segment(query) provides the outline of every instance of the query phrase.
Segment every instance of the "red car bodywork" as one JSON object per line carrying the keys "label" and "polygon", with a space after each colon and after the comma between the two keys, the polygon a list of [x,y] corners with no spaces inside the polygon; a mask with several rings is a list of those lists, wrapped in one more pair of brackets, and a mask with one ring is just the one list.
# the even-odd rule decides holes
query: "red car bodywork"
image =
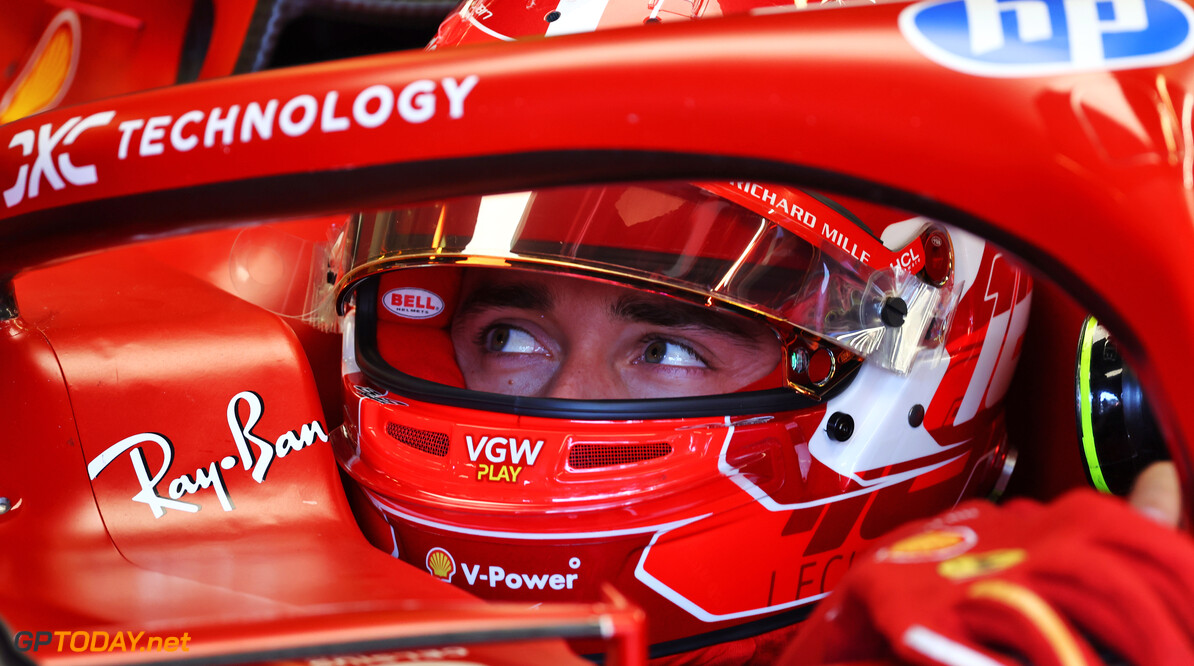
{"label": "red car bodywork", "polygon": [[[189,13],[154,2],[90,4],[65,0],[14,4],[0,63],[33,59],[43,29],[63,10],[76,11],[81,26],[77,69],[54,109],[0,126],[0,275],[16,276],[0,289],[0,383],[6,428],[0,492],[11,503],[0,524],[8,550],[1,576],[0,615],[8,632],[136,631],[192,637],[189,656],[243,654],[255,661],[503,640],[468,647],[468,659],[486,663],[563,663],[572,657],[558,636],[605,637],[623,659],[642,654],[642,617],[619,602],[524,609],[481,602],[369,546],[352,517],[325,436],[339,424],[339,338],[270,313],[230,294],[227,260],[239,226],[253,220],[303,217],[474,192],[609,179],[742,178],[803,184],[901,206],[992,237],[1062,288],[1041,287],[1009,409],[1009,427],[1028,468],[1016,489],[1046,497],[1080,481],[1073,430],[1072,363],[1079,314],[1088,309],[1115,331],[1145,386],[1189,492],[1194,412],[1180,408],[1194,399],[1186,371],[1194,362],[1180,336],[1194,326],[1194,283],[1187,274],[1194,233],[1191,215],[1191,60],[1152,68],[1015,78],[980,78],[941,67],[917,51],[898,30],[903,3],[737,18],[429,53],[407,52],[228,77],[253,12],[250,3],[220,2],[200,83],[172,86]],[[24,652],[39,662],[119,663],[160,660],[163,654],[82,652]],[[295,223],[288,230],[316,239],[324,225]],[[22,64],[2,83],[19,84]]]}

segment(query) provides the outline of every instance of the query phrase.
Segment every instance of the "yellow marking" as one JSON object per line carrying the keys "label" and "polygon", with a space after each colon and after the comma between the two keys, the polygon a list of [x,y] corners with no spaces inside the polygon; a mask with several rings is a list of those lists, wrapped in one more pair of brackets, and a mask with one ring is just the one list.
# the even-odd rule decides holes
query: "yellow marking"
{"label": "yellow marking", "polygon": [[977,599],[990,599],[1001,603],[1020,613],[1035,625],[1052,648],[1061,666],[1084,666],[1088,664],[1073,634],[1064,622],[1047,602],[1029,589],[1003,580],[987,580],[973,583],[968,589],[969,597]]}
{"label": "yellow marking", "polygon": [[1022,549],[1003,549],[983,553],[962,555],[943,562],[937,568],[939,575],[952,580],[963,580],[1006,570],[1018,564],[1026,559],[1027,553]]}
{"label": "yellow marking", "polygon": [[42,48],[35,52],[34,59],[20,76],[6,96],[8,103],[0,115],[0,124],[4,124],[46,109],[57,102],[72,73],[76,39],[69,21],[60,21],[48,39],[43,38]]}
{"label": "yellow marking", "polygon": [[943,532],[928,532],[903,539],[890,547],[890,552],[904,554],[929,552],[954,546],[963,541],[961,536],[953,533]]}

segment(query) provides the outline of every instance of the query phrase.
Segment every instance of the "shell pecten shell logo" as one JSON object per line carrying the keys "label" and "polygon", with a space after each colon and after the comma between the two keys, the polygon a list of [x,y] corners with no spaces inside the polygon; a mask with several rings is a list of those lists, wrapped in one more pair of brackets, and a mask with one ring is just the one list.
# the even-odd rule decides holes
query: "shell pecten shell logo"
{"label": "shell pecten shell logo", "polygon": [[440,547],[435,547],[428,551],[425,560],[425,564],[428,571],[435,577],[450,583],[453,576],[457,569],[455,561],[452,555],[447,551]]}
{"label": "shell pecten shell logo", "polygon": [[929,530],[903,539],[876,552],[876,559],[900,563],[940,562],[959,556],[972,548],[977,542],[977,534],[966,526],[953,526]]}

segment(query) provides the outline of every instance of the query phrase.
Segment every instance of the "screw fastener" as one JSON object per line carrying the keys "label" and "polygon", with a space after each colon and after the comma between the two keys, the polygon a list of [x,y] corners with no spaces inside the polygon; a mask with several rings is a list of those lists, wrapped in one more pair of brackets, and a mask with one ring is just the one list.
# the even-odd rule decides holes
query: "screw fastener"
{"label": "screw fastener", "polygon": [[836,412],[829,417],[826,427],[828,438],[838,441],[846,441],[852,436],[855,426],[853,418],[848,414],[841,412]]}
{"label": "screw fastener", "polygon": [[899,327],[903,325],[908,311],[907,303],[901,297],[890,297],[885,300],[880,313],[880,317],[884,324],[890,327]]}

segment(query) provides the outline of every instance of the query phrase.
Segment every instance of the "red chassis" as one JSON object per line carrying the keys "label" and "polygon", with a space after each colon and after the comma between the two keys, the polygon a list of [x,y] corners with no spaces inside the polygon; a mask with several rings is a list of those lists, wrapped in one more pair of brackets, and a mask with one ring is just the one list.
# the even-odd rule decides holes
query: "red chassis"
{"label": "red chassis", "polygon": [[[991,78],[955,71],[928,58],[899,29],[906,2],[736,18],[430,53],[409,52],[223,78],[94,101],[97,96],[169,84],[186,20],[132,1],[114,10],[63,0],[15,15],[12,24],[37,36],[60,9],[144,35],[165,34],[160,44],[114,40],[138,75],[62,95],[59,107],[0,126],[0,277],[0,383],[8,432],[0,474],[0,530],[7,544],[0,607],[11,655],[40,662],[125,663],[180,654],[69,650],[74,631],[189,636],[188,657],[274,661],[313,656],[450,647],[481,663],[564,663],[570,655],[557,637],[605,637],[614,656],[631,661],[642,655],[642,618],[614,596],[603,606],[545,606],[536,611],[484,603],[376,550],[362,538],[347,506],[325,435],[339,424],[336,338],[277,316],[229,294],[227,258],[239,227],[257,219],[312,218],[355,209],[469,193],[613,179],[741,178],[801,184],[900,206],[985,235],[1029,261],[1051,285],[1043,288],[1012,397],[1009,427],[1029,467],[1015,488],[1045,498],[1076,482],[1071,373],[1077,314],[1088,309],[1115,331],[1146,389],[1190,495],[1194,389],[1185,374],[1194,358],[1174,333],[1194,329],[1194,285],[1187,273],[1194,234],[1190,205],[1194,71],[1189,58],[1117,71],[1063,71]],[[252,7],[217,2],[217,24],[201,79],[229,73]],[[88,82],[103,55],[84,50],[72,75]],[[65,650],[26,650],[18,637],[68,643]],[[250,104],[261,111],[277,100],[276,117],[248,122]],[[323,225],[298,223],[290,228],[300,235]]]}

